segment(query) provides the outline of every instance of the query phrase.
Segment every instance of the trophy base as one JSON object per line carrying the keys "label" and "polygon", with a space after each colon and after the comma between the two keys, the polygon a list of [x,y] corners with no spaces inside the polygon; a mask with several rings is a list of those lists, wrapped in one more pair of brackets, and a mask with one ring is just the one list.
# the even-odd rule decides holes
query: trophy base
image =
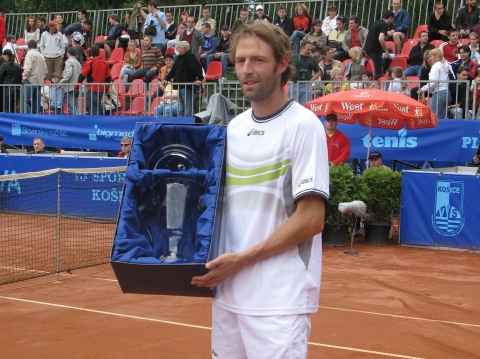
{"label": "trophy base", "polygon": [[185,262],[186,260],[185,258],[178,256],[174,253],[170,253],[168,256],[162,255],[159,259],[161,262],[166,263],[172,263],[176,262],[181,261]]}

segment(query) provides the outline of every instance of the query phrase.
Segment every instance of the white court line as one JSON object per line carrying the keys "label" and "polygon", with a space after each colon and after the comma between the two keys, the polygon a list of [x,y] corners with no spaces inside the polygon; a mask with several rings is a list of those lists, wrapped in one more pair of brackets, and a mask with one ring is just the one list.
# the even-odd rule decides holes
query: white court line
{"label": "white court line", "polygon": [[[174,325],[206,330],[211,330],[211,327],[200,326],[183,323],[162,320],[150,318],[103,311],[77,307],[63,305],[59,304],[30,300],[4,296],[0,296],[0,298],[28,303],[44,305],[60,308],[69,309],[99,314],[115,316],[125,318],[143,320],[147,321]],[[409,359],[424,359],[426,358],[421,358],[388,353],[366,350],[362,349],[331,345],[312,342],[308,342],[309,345],[345,350],[379,355],[398,358]]]}
{"label": "white court line", "polygon": [[23,268],[14,267],[4,266],[0,266],[0,268],[4,269],[8,269],[20,271],[34,272],[43,273],[49,273],[47,274],[53,273],[48,271],[32,270],[27,269]]}
{"label": "white court line", "polygon": [[319,306],[319,308],[343,311],[353,312],[365,314],[369,314],[397,318],[409,319],[423,321],[441,323],[448,324],[452,324],[462,326],[466,326],[480,328],[480,325],[476,324],[472,324],[457,322],[442,320],[431,319],[415,317],[398,315],[381,313],[349,309],[331,307],[323,306]]}

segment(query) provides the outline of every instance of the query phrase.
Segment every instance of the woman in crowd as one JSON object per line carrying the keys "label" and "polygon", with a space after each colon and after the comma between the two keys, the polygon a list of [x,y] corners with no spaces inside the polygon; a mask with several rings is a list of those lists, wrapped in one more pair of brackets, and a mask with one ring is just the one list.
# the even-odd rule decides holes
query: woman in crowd
{"label": "woman in crowd", "polygon": [[301,45],[307,42],[309,42],[315,46],[311,55],[315,58],[318,63],[320,55],[322,49],[326,46],[327,42],[327,37],[322,31],[322,21],[315,21],[313,24],[313,30],[304,37],[301,41]]}
{"label": "woman in crowd", "polygon": [[308,8],[303,4],[299,4],[296,9],[297,15],[293,19],[294,27],[295,31],[293,33],[290,37],[291,46],[294,53],[298,53],[300,42],[307,33],[311,32],[313,18],[308,15]]}
{"label": "woman in crowd", "polygon": [[161,116],[170,117],[177,116],[178,112],[178,102],[177,104],[178,96],[178,90],[174,90],[171,84],[168,84],[165,89],[162,104],[161,104],[155,108],[154,113],[155,117]]}
{"label": "woman in crowd", "polygon": [[410,92],[410,96],[414,99],[419,101],[420,99],[419,92],[419,88],[425,85],[428,82],[425,82],[429,79],[429,75],[432,65],[433,56],[430,54],[430,50],[426,50],[424,53],[422,67],[420,73],[420,87],[418,86],[412,88]]}
{"label": "woman in crowd", "polygon": [[[353,46],[348,52],[352,60],[346,65],[345,74],[346,79],[352,81],[361,81],[361,75],[365,69],[366,63],[365,59],[363,59],[362,54],[362,49],[358,46]],[[351,88],[356,88],[359,86],[356,84],[352,84]]]}
{"label": "woman in crowd", "polygon": [[361,75],[362,82],[360,87],[364,89],[378,89],[378,85],[376,81],[374,81],[373,74],[372,72],[368,70],[364,70]]}
{"label": "woman in crowd", "polygon": [[32,39],[38,42],[40,41],[40,30],[37,25],[33,16],[28,16],[25,23],[25,30],[24,35],[25,43],[29,43],[27,42]]}
{"label": "woman in crowd", "polygon": [[330,35],[331,31],[335,30],[337,28],[336,23],[338,12],[337,6],[332,4],[328,8],[328,15],[323,21],[322,31],[327,37]]}
{"label": "woman in crowd", "polygon": [[325,87],[325,95],[342,91],[348,91],[349,89],[349,84],[346,82],[341,83],[343,76],[343,70],[339,68],[333,68],[330,73],[331,77],[331,79],[336,82],[327,84]]}
{"label": "woman in crowd", "polygon": [[479,36],[476,32],[472,32],[469,37],[470,46],[469,44],[469,46],[471,50],[471,58],[477,61],[478,63],[480,60],[480,51],[479,40]]}
{"label": "woman in crowd", "polygon": [[406,82],[406,78],[404,77],[402,68],[398,66],[392,68],[392,73],[393,81],[389,87],[388,91],[393,92],[399,93],[408,96],[409,94],[408,87],[408,83]]}
{"label": "woman in crowd", "polygon": [[429,83],[424,86],[420,89],[421,95],[421,102],[425,104],[427,103],[427,96],[426,94],[430,92],[432,95],[432,99],[430,103],[430,108],[433,113],[437,114],[438,118],[441,119],[447,118],[447,106],[450,102],[450,96],[448,86],[449,75],[452,71],[449,64],[444,60],[443,53],[440,49],[435,48],[429,51],[432,58],[432,67],[429,74]]}
{"label": "woman in crowd", "polygon": [[138,48],[136,48],[136,43],[133,39],[128,42],[128,50],[124,56],[124,65],[121,70],[120,74],[120,78],[124,80],[124,82],[128,82],[128,76],[133,74],[137,70],[141,67],[141,50]]}

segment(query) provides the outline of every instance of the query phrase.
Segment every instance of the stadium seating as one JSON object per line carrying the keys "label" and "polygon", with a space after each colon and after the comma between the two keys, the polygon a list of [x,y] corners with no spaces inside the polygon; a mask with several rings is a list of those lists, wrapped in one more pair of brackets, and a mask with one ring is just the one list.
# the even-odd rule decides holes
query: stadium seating
{"label": "stadium seating", "polygon": [[221,78],[222,76],[222,66],[221,62],[217,61],[212,61],[208,67],[207,69],[206,76],[206,81],[215,81]]}
{"label": "stadium seating", "polygon": [[123,63],[114,63],[111,69],[111,77],[113,81],[119,79],[121,70],[123,66]]}
{"label": "stadium seating", "polygon": [[99,35],[95,37],[94,44],[99,42],[103,42],[104,40],[105,35]]}
{"label": "stadium seating", "polygon": [[24,46],[26,43],[25,44],[25,39],[23,38],[18,38],[16,41],[16,45],[20,46]]}
{"label": "stadium seating", "polygon": [[24,56],[24,52],[22,51],[16,51],[16,53],[18,60],[19,64],[21,64],[23,60]]}
{"label": "stadium seating", "polygon": [[390,48],[392,51],[392,53],[395,53],[395,49],[396,49],[395,45],[393,41],[385,41],[386,43],[387,48]]}
{"label": "stadium seating", "polygon": [[407,68],[407,61],[403,58],[395,57],[391,62],[389,68],[392,68],[398,66],[402,68],[402,72],[403,71]]}
{"label": "stadium seating", "polygon": [[144,95],[144,81],[140,79],[136,79],[132,81],[129,91],[126,94],[127,97],[134,98],[141,96],[143,97]]}
{"label": "stadium seating", "polygon": [[457,40],[463,45],[469,45],[470,43],[468,38],[464,38]]}
{"label": "stadium seating", "polygon": [[155,115],[154,112],[155,108],[161,104],[162,104],[163,98],[161,97],[156,97],[151,103],[149,116],[153,116]]}
{"label": "stadium seating", "polygon": [[122,79],[118,79],[113,81],[113,85],[117,94],[119,97],[125,95],[126,91],[125,90],[125,84],[123,80]]}
{"label": "stadium seating", "polygon": [[119,48],[116,48],[112,50],[109,60],[105,61],[111,66],[112,66],[117,63],[123,63],[123,58],[124,56],[123,49]]}
{"label": "stadium seating", "polygon": [[428,33],[428,25],[424,24],[425,25],[419,25],[416,29],[414,34],[413,39],[418,39],[419,37],[419,33],[422,31],[427,31]]}
{"label": "stadium seating", "polygon": [[99,49],[100,51],[99,55],[100,59],[101,59],[105,61],[106,59],[106,50],[102,48]]}
{"label": "stadium seating", "polygon": [[408,61],[411,49],[417,44],[418,44],[419,40],[418,38],[414,39],[409,39],[403,46],[401,54],[397,55],[397,58],[403,58]]}
{"label": "stadium seating", "polygon": [[172,54],[170,55],[175,56],[175,48],[173,47],[171,47],[167,49],[165,53],[166,54]]}
{"label": "stadium seating", "polygon": [[417,86],[420,86],[420,82],[418,77],[416,76],[409,76],[405,78],[408,80],[412,80],[416,82],[409,82],[408,84],[409,88],[409,91],[411,91],[411,89]]}
{"label": "stadium seating", "polygon": [[131,105],[130,109],[125,111],[124,114],[126,116],[143,116],[145,112],[144,108],[145,104],[145,99],[143,96],[139,96],[135,98],[134,98]]}
{"label": "stadium seating", "polygon": [[443,43],[445,42],[442,40],[432,40],[430,43],[436,47],[434,48],[439,48],[439,46]]}

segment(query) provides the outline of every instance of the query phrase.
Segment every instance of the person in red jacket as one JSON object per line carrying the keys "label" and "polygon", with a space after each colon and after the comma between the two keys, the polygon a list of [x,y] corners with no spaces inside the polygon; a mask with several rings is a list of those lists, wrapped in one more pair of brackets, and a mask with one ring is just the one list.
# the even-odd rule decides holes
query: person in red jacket
{"label": "person in red jacket", "polygon": [[3,49],[2,48],[3,41],[6,39],[6,26],[4,18],[2,13],[0,13],[0,53],[1,53]]}
{"label": "person in red jacket", "polygon": [[326,140],[327,138],[328,157],[329,165],[338,165],[342,163],[347,163],[350,156],[350,142],[347,136],[340,131],[336,129],[338,122],[336,114],[328,114],[325,118]]}

